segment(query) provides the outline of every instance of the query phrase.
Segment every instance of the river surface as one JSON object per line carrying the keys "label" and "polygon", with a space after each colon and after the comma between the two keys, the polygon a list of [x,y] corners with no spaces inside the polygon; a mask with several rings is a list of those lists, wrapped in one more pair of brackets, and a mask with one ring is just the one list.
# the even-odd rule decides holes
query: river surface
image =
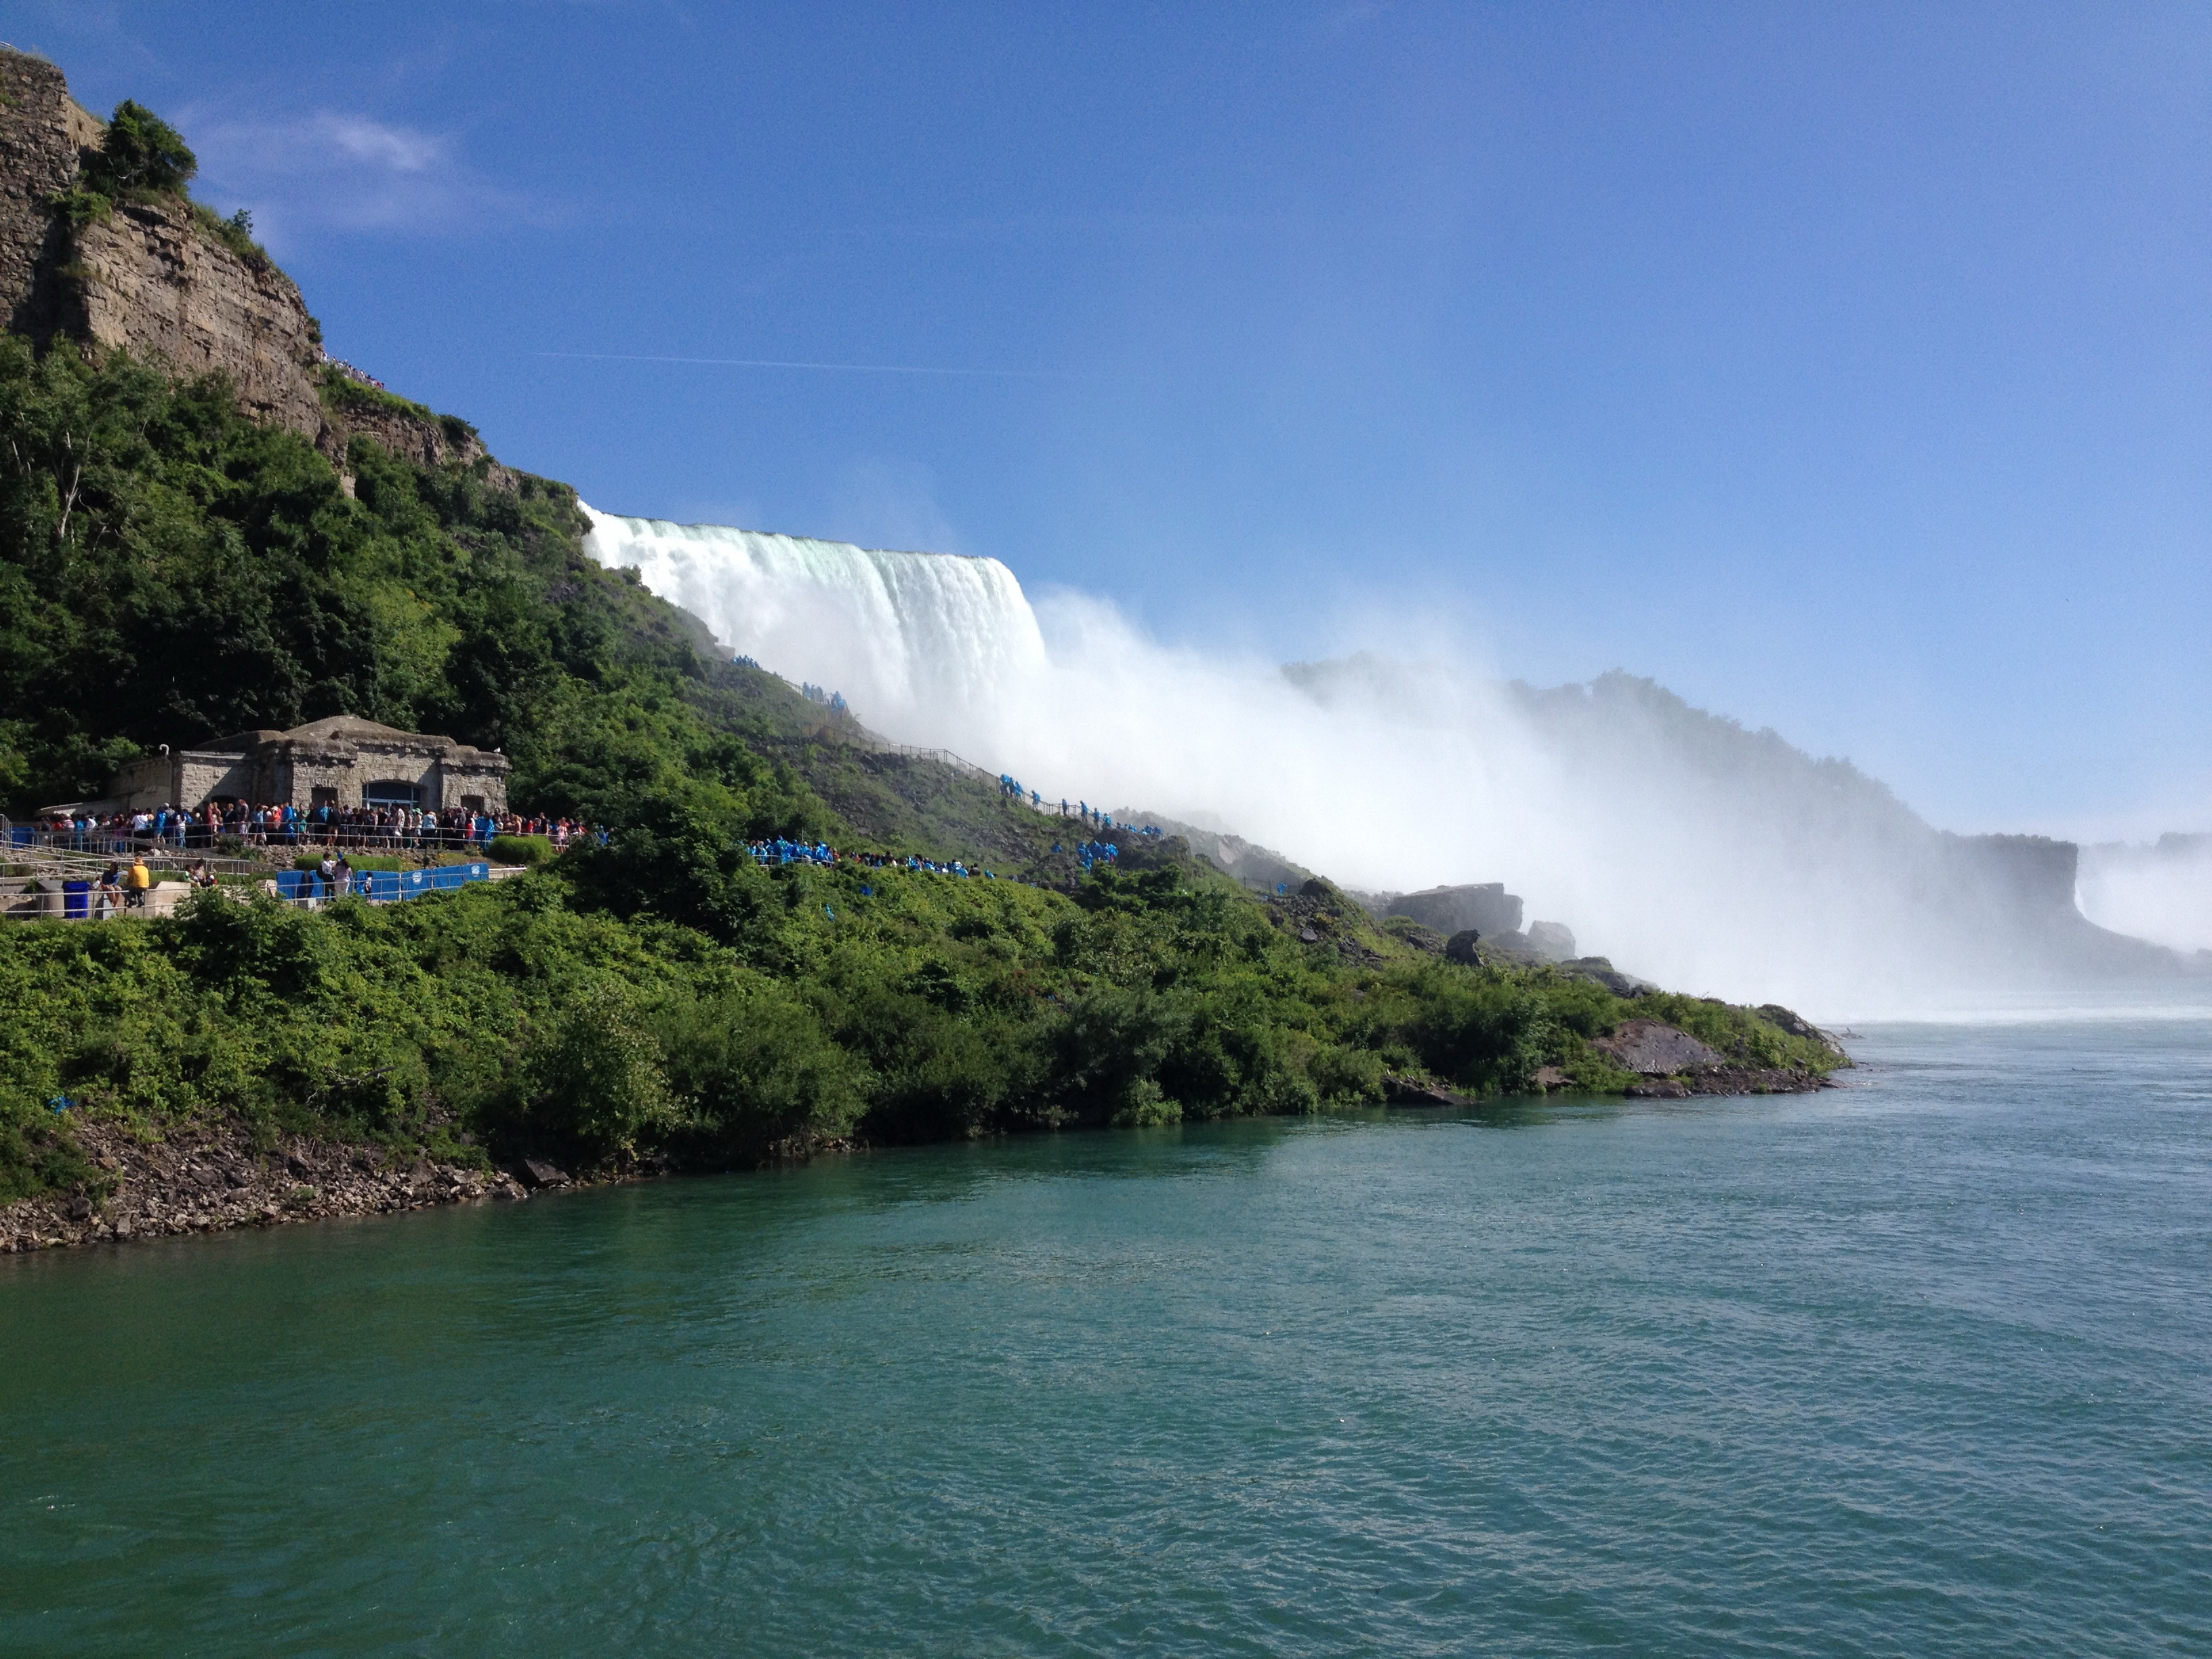
{"label": "river surface", "polygon": [[1807,1097],[1272,1121],[880,1152],[775,1174],[675,1181],[484,1207],[0,1260],[6,1413],[0,1462],[0,1652],[321,1655],[1152,1654],[2119,1655],[2212,1650],[2212,1022],[2092,1023],[1870,1029],[1852,1088]]}

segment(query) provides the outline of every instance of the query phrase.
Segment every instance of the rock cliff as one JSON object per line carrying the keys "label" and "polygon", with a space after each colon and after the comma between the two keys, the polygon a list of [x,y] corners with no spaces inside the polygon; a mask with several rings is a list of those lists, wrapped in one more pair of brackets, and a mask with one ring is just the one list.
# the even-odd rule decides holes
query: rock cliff
{"label": "rock cliff", "polygon": [[294,283],[271,263],[246,259],[204,231],[189,204],[179,200],[123,204],[75,231],[76,334],[101,349],[123,348],[142,360],[161,359],[182,375],[225,373],[237,390],[242,412],[317,441],[328,423],[320,392],[319,331]]}
{"label": "rock cliff", "polygon": [[98,143],[101,124],[70,99],[61,70],[41,58],[0,48],[0,307],[9,330],[43,341],[55,331],[61,308],[59,274],[68,260],[68,229],[49,206],[52,197],[67,189],[76,176],[82,149]]}
{"label": "rock cliff", "polygon": [[[0,307],[9,329],[47,349],[64,339],[95,354],[120,349],[188,377],[221,372],[232,383],[243,413],[306,436],[342,467],[349,438],[362,434],[423,465],[488,461],[482,443],[465,424],[345,380],[326,367],[319,329],[292,280],[256,249],[179,195],[127,200],[72,219],[58,201],[78,185],[84,159],[104,141],[104,124],[74,102],[58,67],[31,55],[0,47]],[[487,462],[487,477],[502,485],[513,476]]]}

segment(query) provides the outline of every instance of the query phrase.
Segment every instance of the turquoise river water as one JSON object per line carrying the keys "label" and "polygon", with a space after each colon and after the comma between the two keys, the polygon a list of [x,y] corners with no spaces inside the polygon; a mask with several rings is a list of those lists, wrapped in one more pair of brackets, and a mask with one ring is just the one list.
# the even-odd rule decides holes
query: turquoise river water
{"label": "turquoise river water", "polygon": [[1853,1087],[1808,1097],[1568,1106],[1529,1102],[1455,1117],[1400,1113],[878,1152],[769,1175],[678,1180],[495,1206],[0,1260],[0,1336],[9,1401],[0,1462],[0,1648],[8,1654],[1329,1654],[1943,1655],[2212,1654],[2212,1022],[2105,1022],[1871,1030]]}

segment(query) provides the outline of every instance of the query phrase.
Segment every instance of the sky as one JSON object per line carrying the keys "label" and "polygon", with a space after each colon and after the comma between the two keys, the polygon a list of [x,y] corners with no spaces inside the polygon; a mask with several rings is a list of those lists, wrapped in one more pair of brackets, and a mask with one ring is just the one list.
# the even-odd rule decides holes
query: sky
{"label": "sky", "polygon": [[2212,825],[2212,7],[1218,4],[1212,5],[185,4],[0,0],[0,38],[50,56],[97,113],[131,96],[174,121],[201,156],[200,198],[247,210],[343,356],[404,393],[475,422],[495,453],[615,511],[1000,558],[1034,594],[1069,588],[1111,600],[1156,639],[1308,660],[1364,647],[1553,684],[1620,667],[1817,753],[1848,756],[1942,828],[2132,838]]}

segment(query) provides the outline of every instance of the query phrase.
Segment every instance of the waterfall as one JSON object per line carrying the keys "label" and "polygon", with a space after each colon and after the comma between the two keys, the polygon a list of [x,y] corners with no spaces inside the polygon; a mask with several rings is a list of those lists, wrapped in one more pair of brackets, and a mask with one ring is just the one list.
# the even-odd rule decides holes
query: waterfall
{"label": "waterfall", "polygon": [[928,742],[944,711],[985,707],[1030,678],[1044,662],[1044,647],[1036,617],[1012,570],[993,558],[865,549],[847,544],[719,526],[617,516],[585,507],[592,526],[586,547],[603,566],[637,568],[646,588],[700,617],[723,646],[795,681],[811,681],[843,694],[862,720],[891,735]]}
{"label": "waterfall", "polygon": [[1106,600],[1058,592],[1034,611],[1012,572],[994,559],[867,550],[847,544],[606,514],[591,510],[590,554],[702,618],[726,648],[787,678],[842,692],[860,720],[888,737],[953,750],[1047,796],[1223,825],[1352,886],[1405,892],[1438,884],[1504,880],[1538,915],[1565,922],[1585,945],[1641,974],[1700,992],[1843,1010],[1899,1009],[1980,986],[2051,982],[2075,973],[2070,905],[2018,902],[1994,849],[1942,836],[1873,780],[1691,708],[1653,684],[1620,675],[1538,694],[1450,662],[1358,654],[1294,668],[1215,647],[1170,647],[1144,635]]}

